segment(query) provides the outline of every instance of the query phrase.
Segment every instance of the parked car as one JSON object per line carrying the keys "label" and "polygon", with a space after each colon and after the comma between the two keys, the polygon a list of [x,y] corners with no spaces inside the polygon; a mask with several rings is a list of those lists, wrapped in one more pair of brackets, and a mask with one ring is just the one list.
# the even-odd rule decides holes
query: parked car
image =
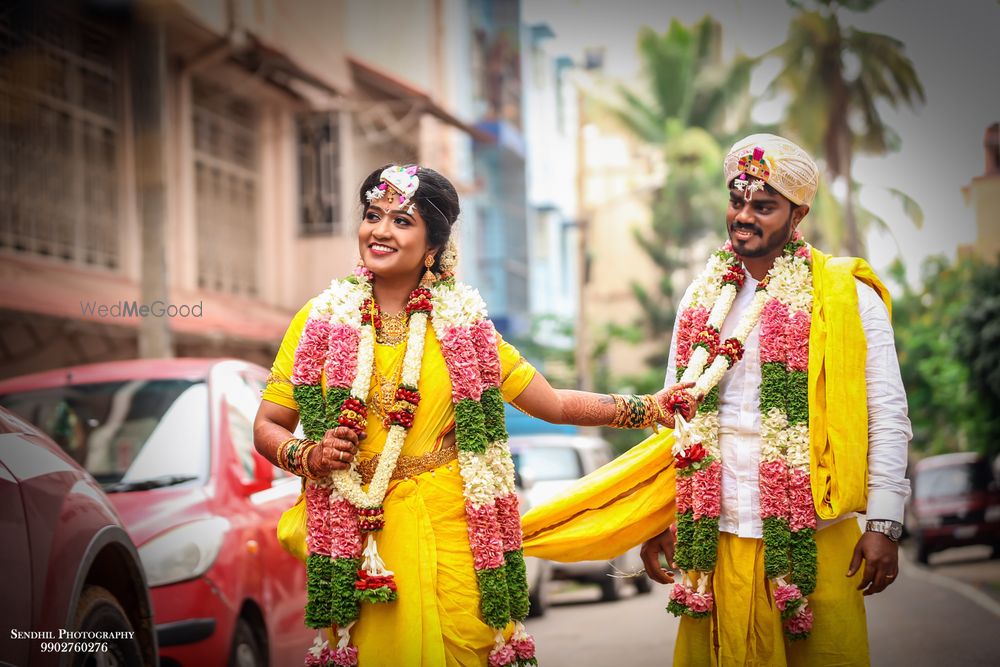
{"label": "parked car", "polygon": [[[21,665],[106,664],[134,666],[155,664],[157,649],[149,593],[138,553],[117,513],[94,479],[40,430],[10,412],[0,409],[0,524],[2,528],[3,603],[0,607],[0,664]],[[106,633],[121,633],[121,639],[96,640]]]}
{"label": "parked car", "polygon": [[975,453],[954,453],[925,458],[915,465],[912,477],[913,492],[906,519],[908,532],[915,542],[917,560],[926,564],[931,553],[952,547],[981,544],[991,545],[993,558],[1000,557],[1000,485],[986,457]]}
{"label": "parked car", "polygon": [[[530,608],[529,617],[540,617],[545,614],[549,606],[548,589],[548,583],[551,579],[550,562],[546,560],[532,557],[525,557],[526,575],[529,587],[529,602]],[[531,507],[530,501],[525,491],[523,480],[515,470],[515,484],[519,502],[520,513],[522,517]]]}
{"label": "parked car", "polygon": [[267,374],[265,369],[243,361],[219,359],[171,359],[112,362],[62,369],[0,382],[0,404],[38,425],[95,477],[120,513],[135,544],[150,586],[162,667],[185,665],[299,665],[315,634],[304,626],[305,572],[300,562],[281,549],[274,532],[281,513],[293,504],[300,489],[300,480],[278,469],[257,453],[252,443],[252,425]]}
{"label": "parked car", "polygon": [[[598,437],[564,434],[512,436],[509,442],[518,476],[522,481],[529,507],[542,504],[582,477],[612,460],[610,444]],[[652,590],[651,581],[644,575],[632,577],[624,576],[638,572],[643,568],[638,546],[609,561],[602,560],[571,563],[550,562],[548,570],[552,580],[572,580],[599,584],[601,591],[601,599],[605,601],[618,600],[630,581],[640,595]]]}

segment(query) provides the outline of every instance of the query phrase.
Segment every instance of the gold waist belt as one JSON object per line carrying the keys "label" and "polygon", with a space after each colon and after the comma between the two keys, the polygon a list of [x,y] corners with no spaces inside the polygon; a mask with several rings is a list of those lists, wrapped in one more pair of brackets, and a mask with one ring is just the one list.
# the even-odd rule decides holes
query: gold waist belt
{"label": "gold waist belt", "polygon": [[[453,444],[442,449],[417,456],[400,455],[398,459],[394,470],[391,476],[392,480],[405,479],[434,469],[452,461],[457,458],[457,447]],[[362,478],[362,483],[366,485],[370,483],[374,475],[381,455],[377,454],[372,458],[358,462],[356,469]]]}

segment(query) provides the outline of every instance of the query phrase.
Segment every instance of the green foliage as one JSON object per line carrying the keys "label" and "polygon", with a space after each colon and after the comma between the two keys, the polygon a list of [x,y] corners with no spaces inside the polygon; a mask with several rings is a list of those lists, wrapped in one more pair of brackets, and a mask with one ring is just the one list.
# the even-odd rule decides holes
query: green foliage
{"label": "green foliage", "polygon": [[970,437],[971,443],[975,449],[993,454],[1000,452],[1000,261],[993,264],[977,264],[972,267],[972,279],[969,287],[968,302],[957,318],[957,357],[967,365],[969,373],[969,386],[980,408],[982,420],[976,424]]}
{"label": "green foliage", "polygon": [[765,574],[769,579],[788,574],[790,569],[789,554],[792,539],[787,520],[782,517],[764,517],[763,522],[763,537],[765,546],[764,561]]}
{"label": "green foliage", "polygon": [[504,416],[504,403],[500,387],[490,387],[483,392],[481,397],[487,442],[499,442],[506,441],[508,436]]}
{"label": "green foliage", "polygon": [[796,584],[803,596],[811,595],[816,586],[817,570],[817,548],[814,537],[815,529],[803,528],[790,534],[791,544],[790,548],[792,569],[791,576],[792,583]]}
{"label": "green foliage", "polygon": [[695,524],[693,516],[693,512],[691,510],[677,514],[677,546],[674,556],[674,561],[677,567],[685,570],[693,568],[693,556],[690,549],[690,545],[693,544],[695,533]]}
{"label": "green foliage", "polygon": [[526,568],[522,549],[505,552],[505,568],[510,598],[510,615],[513,620],[522,621],[527,617],[530,608]]}
{"label": "green foliage", "polygon": [[485,453],[487,444],[485,426],[485,418],[482,404],[470,398],[464,398],[455,405],[456,439],[457,446],[460,451],[471,452],[480,454]]}
{"label": "green foliage", "polygon": [[[318,442],[322,440],[327,428],[324,421],[325,405],[322,389],[319,385],[294,385],[293,390],[293,395],[299,407],[300,419],[302,423],[303,431],[307,438]],[[338,396],[337,399],[342,403],[344,397]]]}
{"label": "green foliage", "polygon": [[[861,255],[863,231],[881,220],[868,211],[858,210],[855,182],[850,178],[854,153],[883,154],[898,149],[900,141],[894,130],[885,123],[880,109],[904,104],[915,110],[924,100],[923,87],[901,41],[887,35],[863,31],[841,22],[840,11],[865,12],[878,0],[814,0],[810,3],[790,2],[793,7],[803,10],[790,22],[786,41],[770,53],[783,60],[783,67],[772,84],[772,90],[787,93],[790,99],[781,128],[823,159],[831,179],[843,177],[848,185],[844,203],[842,245],[829,247],[835,251],[842,246],[851,255]],[[908,215],[919,224],[922,214],[908,197],[902,201]]]}
{"label": "green foliage", "polygon": [[491,628],[500,629],[505,627],[511,618],[507,575],[505,565],[497,568],[476,571],[481,598],[480,603],[480,609],[483,619]]}
{"label": "green foliage", "polygon": [[[670,336],[679,300],[674,275],[691,267],[690,247],[708,234],[722,232],[727,195],[723,183],[722,160],[736,133],[743,134],[751,124],[749,114],[753,99],[749,92],[750,74],[757,61],[741,54],[728,61],[722,60],[722,26],[708,15],[688,28],[675,19],[663,35],[647,27],[640,32],[638,43],[649,87],[641,93],[620,87],[620,102],[614,109],[615,116],[640,139],[661,147],[669,170],[664,183],[654,197],[651,229],[633,232],[636,242],[660,271],[661,278],[652,290],[635,283],[631,289],[642,310],[641,331],[643,338],[662,341],[662,346],[650,355],[646,363],[661,370],[666,366]],[[662,377],[658,377],[654,388],[662,387]]]}
{"label": "green foliage", "polygon": [[694,522],[694,540],[691,547],[691,559],[693,569],[701,571],[710,571],[714,569],[716,564],[719,533],[719,517],[701,517]]}
{"label": "green foliage", "polygon": [[996,383],[1000,346],[1000,298],[997,286],[1000,282],[1000,268],[966,259],[953,264],[939,256],[927,259],[922,269],[923,288],[915,291],[905,284],[903,266],[898,262],[892,269],[892,277],[903,286],[904,294],[893,302],[893,321],[901,374],[906,389],[913,434],[912,446],[915,451],[928,455],[954,451],[973,450],[996,453],[1000,450],[1000,394]]}
{"label": "green foliage", "polygon": [[553,345],[547,341],[554,339],[561,339],[575,342],[575,322],[571,319],[549,314],[533,316],[528,333],[521,336],[512,336],[507,339],[518,351],[541,371],[553,386],[566,387],[575,386],[577,381],[575,366],[575,344],[565,345]]}

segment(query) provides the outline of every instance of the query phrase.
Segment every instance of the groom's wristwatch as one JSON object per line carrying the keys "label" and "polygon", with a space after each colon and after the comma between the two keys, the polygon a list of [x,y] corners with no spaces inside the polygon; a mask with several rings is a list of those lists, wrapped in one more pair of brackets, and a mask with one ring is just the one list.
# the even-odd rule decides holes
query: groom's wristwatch
{"label": "groom's wristwatch", "polygon": [[898,542],[902,535],[902,523],[891,520],[868,520],[866,523],[866,532],[877,532],[884,535],[894,542]]}

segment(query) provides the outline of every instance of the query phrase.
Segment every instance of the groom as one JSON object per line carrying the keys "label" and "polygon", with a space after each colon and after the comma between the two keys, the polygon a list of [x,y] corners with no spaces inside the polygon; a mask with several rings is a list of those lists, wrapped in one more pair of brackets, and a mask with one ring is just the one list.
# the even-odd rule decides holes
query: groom
{"label": "groom", "polygon": [[[829,257],[808,245],[798,231],[818,188],[818,170],[812,158],[792,141],[763,133],[736,142],[724,161],[729,203],[725,220],[730,243],[713,257],[682,299],[671,345],[666,385],[688,380],[696,386],[674,397],[676,406],[697,402],[699,411],[674,449],[677,486],[677,523],[643,545],[642,553],[648,575],[663,584],[675,581],[659,564],[661,552],[680,572],[668,609],[681,616],[674,665],[770,665],[869,664],[864,595],[876,594],[892,584],[898,572],[898,542],[909,483],[904,477],[910,428],[890,321],[888,292],[863,259]],[[854,518],[859,511],[868,518],[864,532]]]}

